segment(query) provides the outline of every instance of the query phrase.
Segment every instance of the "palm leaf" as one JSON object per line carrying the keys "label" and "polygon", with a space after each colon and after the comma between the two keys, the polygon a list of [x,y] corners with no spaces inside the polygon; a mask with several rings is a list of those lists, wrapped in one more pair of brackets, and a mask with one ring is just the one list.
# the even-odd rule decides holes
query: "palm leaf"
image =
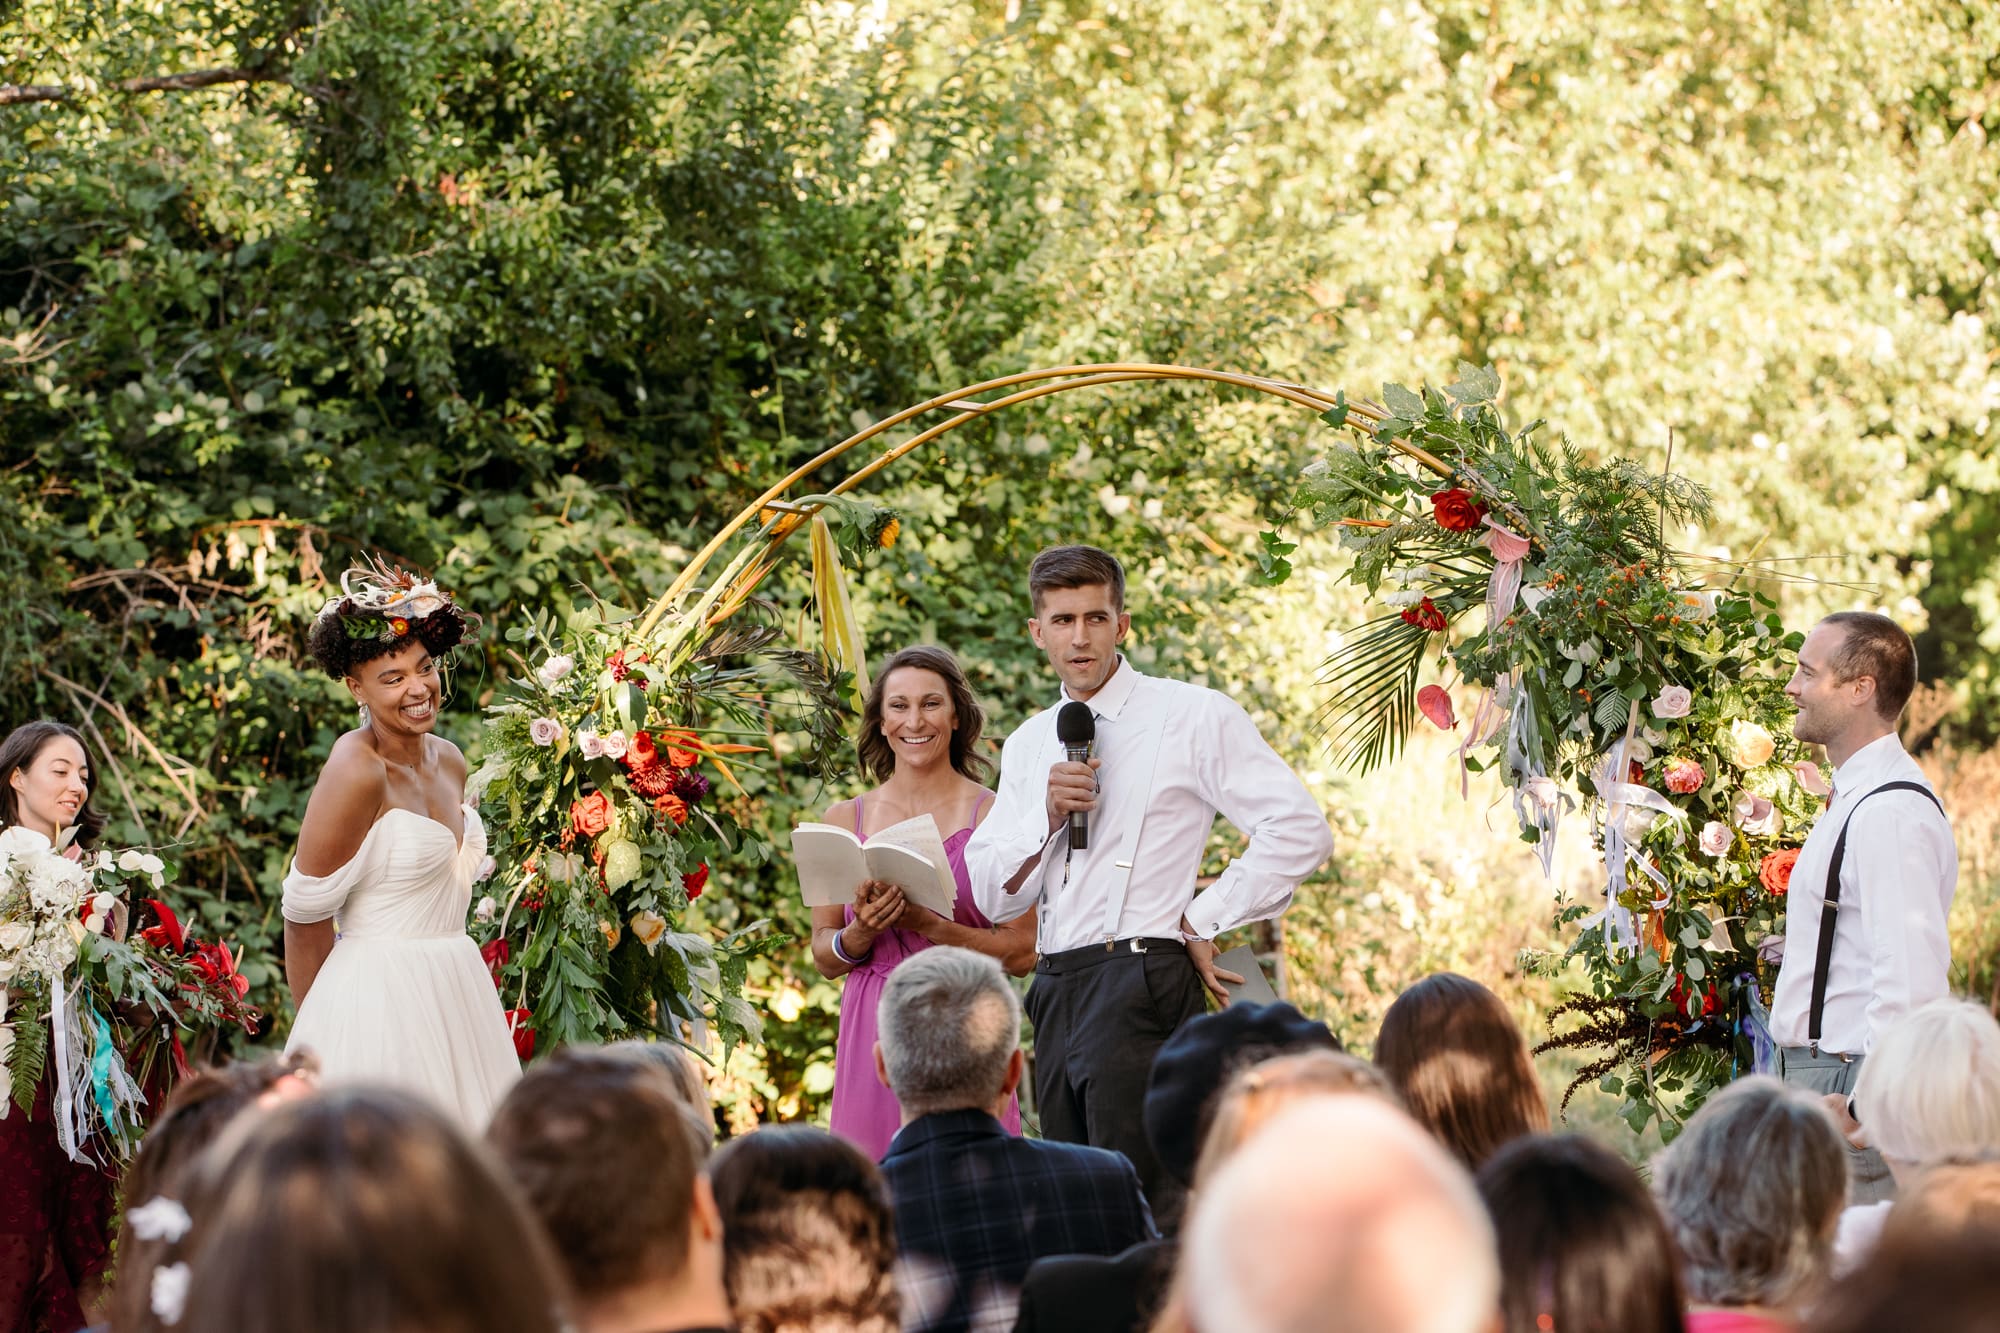
{"label": "palm leaf", "polygon": [[1340,763],[1364,773],[1395,757],[1416,716],[1417,680],[1432,633],[1404,620],[1396,612],[1366,624],[1323,664],[1319,682],[1334,694],[1318,716],[1328,744]]}

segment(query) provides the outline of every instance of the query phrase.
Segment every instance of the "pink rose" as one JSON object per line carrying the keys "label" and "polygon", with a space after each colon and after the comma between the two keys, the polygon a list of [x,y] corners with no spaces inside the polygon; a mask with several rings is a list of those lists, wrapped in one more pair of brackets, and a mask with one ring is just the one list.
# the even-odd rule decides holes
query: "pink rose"
{"label": "pink rose", "polygon": [[1692,693],[1688,688],[1680,686],[1666,686],[1651,702],[1650,708],[1654,717],[1661,719],[1675,719],[1687,717],[1692,707]]}
{"label": "pink rose", "polygon": [[546,747],[554,745],[563,733],[560,722],[551,717],[539,717],[531,720],[529,727],[529,735],[531,742],[537,746]]}
{"label": "pink rose", "polygon": [[1691,794],[1698,791],[1705,785],[1706,775],[1701,766],[1692,759],[1676,759],[1668,762],[1665,768],[1665,784],[1668,790],[1676,794]]}
{"label": "pink rose", "polygon": [[1782,815],[1768,798],[1748,792],[1742,792],[1732,804],[1732,815],[1737,825],[1747,834],[1753,836],[1774,836],[1782,826]]}
{"label": "pink rose", "polygon": [[1810,794],[1824,798],[1830,794],[1831,789],[1818,766],[1811,761],[1800,761],[1793,765],[1794,774],[1801,788]]}
{"label": "pink rose", "polygon": [[1720,821],[1711,820],[1704,825],[1699,838],[1699,844],[1702,851],[1712,857],[1721,857],[1727,852],[1733,840],[1729,827]]}

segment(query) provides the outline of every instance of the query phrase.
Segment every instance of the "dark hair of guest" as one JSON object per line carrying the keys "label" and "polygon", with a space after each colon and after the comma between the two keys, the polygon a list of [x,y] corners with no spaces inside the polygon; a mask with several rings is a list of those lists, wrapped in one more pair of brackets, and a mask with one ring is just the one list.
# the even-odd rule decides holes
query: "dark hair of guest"
{"label": "dark hair of guest", "polygon": [[712,1161],[710,1175],[723,1224],[726,1288],[741,1333],[775,1333],[780,1329],[838,1328],[856,1333],[893,1333],[898,1328],[900,1303],[894,1280],[895,1234],[886,1187],[877,1166],[849,1142],[814,1127],[778,1127],[759,1130],[725,1144]]}
{"label": "dark hair of guest", "polygon": [[1476,1172],[1501,1145],[1526,1134],[1546,1132],[1551,1122],[1524,1038],[1502,1002],[1487,988],[1463,976],[1445,971],[1425,978],[1404,991],[1385,1014],[1373,1055],[1413,1116],[1470,1170]]}
{"label": "dark hair of guest", "polygon": [[862,768],[878,782],[886,781],[896,769],[893,750],[881,731],[888,679],[898,669],[915,668],[932,672],[942,678],[956,717],[949,750],[952,767],[964,777],[983,783],[992,775],[992,763],[978,750],[985,716],[956,658],[942,648],[920,645],[903,648],[888,659],[877,673],[865,701],[857,748]]}
{"label": "dark hair of guest", "polygon": [[84,751],[87,772],[85,800],[79,809],[74,824],[77,830],[76,845],[89,846],[94,844],[106,821],[106,815],[93,807],[97,776],[88,745],[76,729],[64,723],[43,719],[20,725],[0,741],[0,827],[10,827],[20,822],[18,801],[10,780],[16,771],[31,766],[50,742],[60,737],[71,739]]}
{"label": "dark hair of guest", "polygon": [[1502,1333],[1542,1333],[1550,1328],[1578,1333],[1682,1333],[1684,1300],[1672,1239],[1652,1197],[1634,1169],[1615,1153],[1580,1136],[1529,1135],[1498,1148],[1477,1175],[1477,1185],[1493,1220],[1500,1250]]}

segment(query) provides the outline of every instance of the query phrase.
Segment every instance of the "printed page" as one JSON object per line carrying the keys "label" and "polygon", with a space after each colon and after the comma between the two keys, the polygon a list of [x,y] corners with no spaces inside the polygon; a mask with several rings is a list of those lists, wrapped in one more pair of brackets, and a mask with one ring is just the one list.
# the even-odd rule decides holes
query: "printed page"
{"label": "printed page", "polygon": [[809,907],[838,906],[852,903],[866,873],[860,843],[853,833],[840,827],[817,823],[805,823],[792,830],[792,845],[804,903]]}

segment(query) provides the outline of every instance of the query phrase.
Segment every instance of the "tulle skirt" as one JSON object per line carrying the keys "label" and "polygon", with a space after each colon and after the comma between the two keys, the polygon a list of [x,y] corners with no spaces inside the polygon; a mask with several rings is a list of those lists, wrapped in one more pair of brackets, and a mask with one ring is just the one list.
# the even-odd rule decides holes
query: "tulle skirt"
{"label": "tulle skirt", "polygon": [[324,1083],[390,1085],[428,1099],[474,1134],[482,1133],[493,1110],[521,1071],[494,982],[471,938],[461,934],[426,938],[342,937],[337,942],[300,1007],[286,1050],[310,1050],[319,1058]]}

